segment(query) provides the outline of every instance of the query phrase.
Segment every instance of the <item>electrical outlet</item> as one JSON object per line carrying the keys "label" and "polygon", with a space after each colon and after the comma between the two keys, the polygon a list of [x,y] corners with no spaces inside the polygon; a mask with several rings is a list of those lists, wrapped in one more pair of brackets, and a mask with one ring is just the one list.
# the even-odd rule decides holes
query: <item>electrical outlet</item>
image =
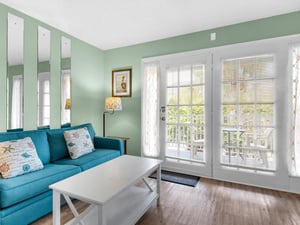
{"label": "electrical outlet", "polygon": [[211,41],[215,41],[216,39],[216,33],[214,32],[210,34],[210,39]]}

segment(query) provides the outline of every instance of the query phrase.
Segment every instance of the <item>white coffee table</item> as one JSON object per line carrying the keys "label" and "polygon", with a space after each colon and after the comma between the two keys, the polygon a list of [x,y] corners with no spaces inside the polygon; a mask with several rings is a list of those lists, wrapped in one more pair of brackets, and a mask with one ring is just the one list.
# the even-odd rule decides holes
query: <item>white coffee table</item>
{"label": "white coffee table", "polygon": [[[60,201],[61,195],[65,198],[71,210],[75,218],[67,223],[69,225],[73,224],[92,225],[98,224],[101,225],[134,225],[155,201],[159,202],[160,192],[161,168],[161,160],[132,156],[128,155],[124,155],[83,172],[51,185],[50,188],[53,189],[53,225],[60,225],[60,211],[61,205]],[[74,198],[91,204],[85,211],[79,214],[69,198]],[[157,170],[157,179],[156,188],[152,188],[147,182],[145,177]],[[134,185],[140,180],[144,180],[145,185],[139,186]]]}

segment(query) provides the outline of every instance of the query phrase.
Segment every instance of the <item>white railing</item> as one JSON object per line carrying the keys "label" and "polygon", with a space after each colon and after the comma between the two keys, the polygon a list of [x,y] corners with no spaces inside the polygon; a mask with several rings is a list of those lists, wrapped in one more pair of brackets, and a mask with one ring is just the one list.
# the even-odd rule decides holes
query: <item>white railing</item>
{"label": "white railing", "polygon": [[[274,164],[273,139],[273,128],[267,127],[261,127],[261,132],[259,132],[253,136],[253,127],[246,127],[242,128],[233,126],[227,126],[223,128],[222,137],[221,162],[225,164],[234,165],[239,165],[248,167],[268,169],[272,169],[276,166]],[[182,124],[171,124],[167,125],[167,144],[168,148],[167,155],[172,156],[184,156],[192,160],[195,159],[204,160],[205,146],[204,125],[185,123]],[[194,116],[195,120],[202,121],[202,117],[197,118]],[[201,155],[201,157],[195,157]]]}

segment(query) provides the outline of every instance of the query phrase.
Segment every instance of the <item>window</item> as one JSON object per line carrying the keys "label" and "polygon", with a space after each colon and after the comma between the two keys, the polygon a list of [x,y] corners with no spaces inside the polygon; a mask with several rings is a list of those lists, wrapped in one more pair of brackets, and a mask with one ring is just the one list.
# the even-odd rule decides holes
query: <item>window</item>
{"label": "window", "polygon": [[223,164],[232,165],[250,168],[256,168],[268,170],[275,170],[274,135],[274,92],[275,64],[273,55],[259,55],[243,58],[227,59],[223,61],[222,84],[222,138],[221,161]]}
{"label": "window", "polygon": [[12,87],[11,114],[11,120],[10,128],[13,129],[18,128],[22,128],[23,121],[22,123],[23,114],[22,109],[23,111],[23,76],[21,75],[14,75],[12,79]]}
{"label": "window", "polygon": [[292,128],[291,143],[292,143],[291,147],[291,151],[292,165],[291,172],[293,175],[300,176],[300,137],[299,139],[300,133],[300,90],[299,86],[300,70],[300,46],[297,46],[292,48],[292,58],[291,56],[292,62],[292,77],[292,107],[293,105],[292,112]]}
{"label": "window", "polygon": [[50,125],[50,73],[48,72],[44,72],[46,73],[42,73],[38,74],[38,127],[46,126]]}

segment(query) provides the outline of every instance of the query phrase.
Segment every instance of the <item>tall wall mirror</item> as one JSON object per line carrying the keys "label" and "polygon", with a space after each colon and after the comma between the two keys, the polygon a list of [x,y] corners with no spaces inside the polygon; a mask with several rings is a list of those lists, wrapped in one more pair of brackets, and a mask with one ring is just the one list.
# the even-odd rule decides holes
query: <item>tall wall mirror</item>
{"label": "tall wall mirror", "polygon": [[62,126],[66,126],[70,125],[71,121],[71,90],[71,40],[63,36],[62,35],[61,42],[61,124]]}
{"label": "tall wall mirror", "polygon": [[12,130],[23,129],[23,89],[24,67],[24,32],[24,19],[9,13],[7,22],[8,24],[8,30],[7,35],[8,35],[7,58],[7,116],[7,129]]}
{"label": "tall wall mirror", "polygon": [[38,114],[38,119],[37,124],[38,128],[45,128],[50,127],[50,78],[51,74],[50,69],[50,35],[51,37],[50,31],[40,26],[38,28],[38,64],[37,72],[38,70],[37,79],[37,97],[38,101],[37,106]]}

